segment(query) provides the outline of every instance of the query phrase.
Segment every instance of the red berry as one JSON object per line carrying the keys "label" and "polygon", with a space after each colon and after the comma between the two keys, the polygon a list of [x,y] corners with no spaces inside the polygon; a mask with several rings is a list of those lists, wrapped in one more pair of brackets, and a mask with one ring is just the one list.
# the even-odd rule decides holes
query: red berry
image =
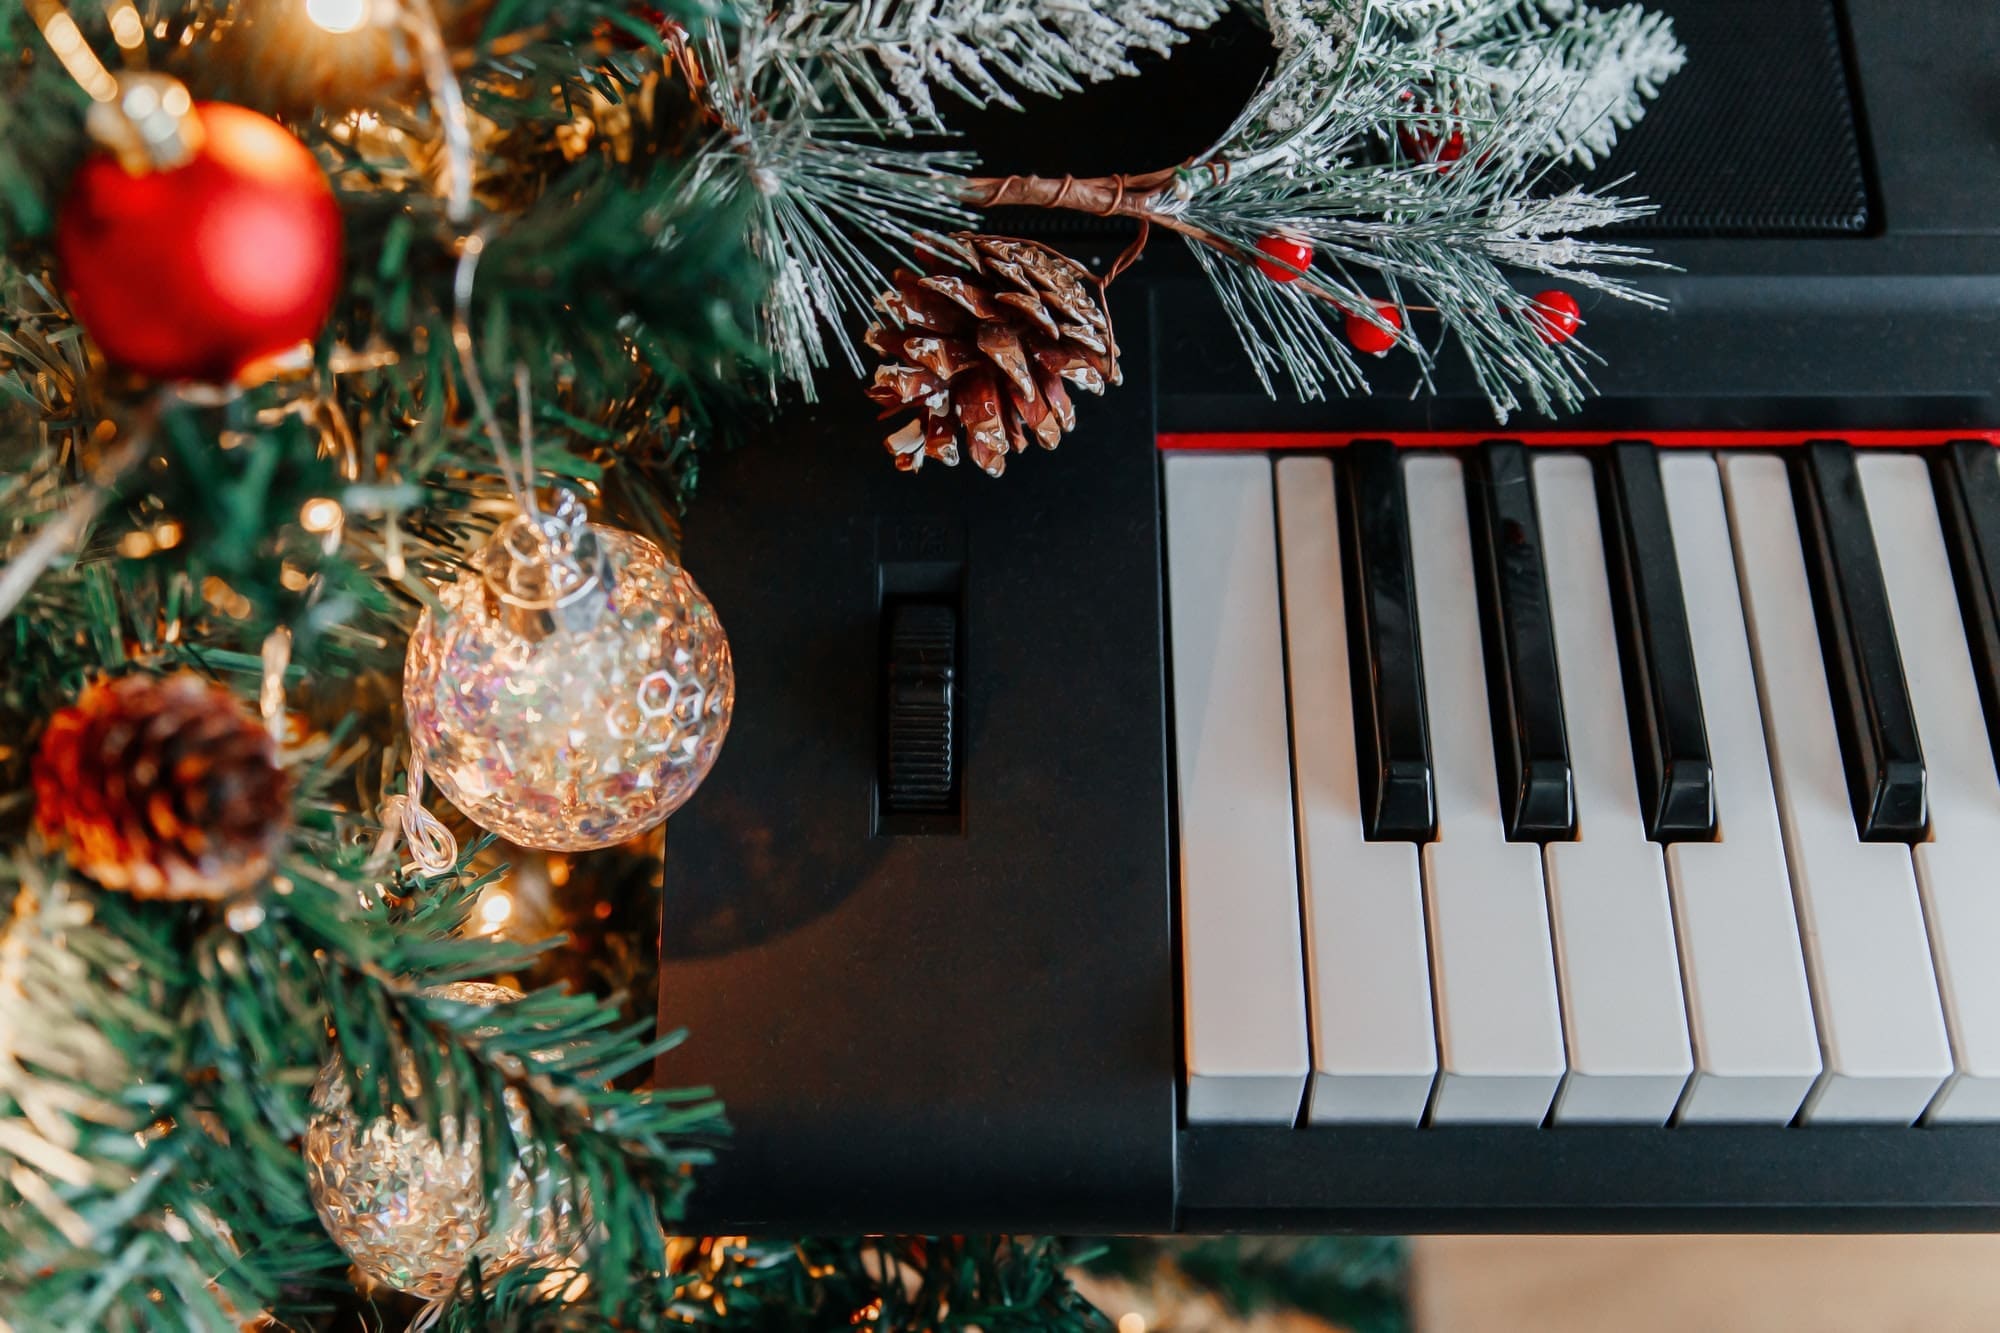
{"label": "red berry", "polygon": [[1388,328],[1382,328],[1355,311],[1348,311],[1343,319],[1346,337],[1358,352],[1379,356],[1386,355],[1397,343],[1396,331],[1403,329],[1401,313],[1392,302],[1375,302],[1374,313]]}
{"label": "red berry", "polygon": [[[1466,150],[1466,142],[1462,129],[1453,128],[1448,138],[1443,137],[1436,128],[1406,122],[1399,130],[1399,138],[1407,155],[1422,163],[1453,163],[1463,158]],[[1441,174],[1450,170],[1448,166],[1441,169]]]}
{"label": "red berry", "polygon": [[1529,317],[1543,343],[1554,345],[1569,341],[1574,335],[1581,322],[1581,308],[1575,297],[1560,289],[1552,289],[1538,294],[1528,312]]}
{"label": "red berry", "polygon": [[1274,282],[1285,283],[1296,281],[1311,264],[1313,251],[1310,241],[1287,235],[1267,235],[1256,241],[1256,250],[1273,258],[1255,260],[1258,269]]}

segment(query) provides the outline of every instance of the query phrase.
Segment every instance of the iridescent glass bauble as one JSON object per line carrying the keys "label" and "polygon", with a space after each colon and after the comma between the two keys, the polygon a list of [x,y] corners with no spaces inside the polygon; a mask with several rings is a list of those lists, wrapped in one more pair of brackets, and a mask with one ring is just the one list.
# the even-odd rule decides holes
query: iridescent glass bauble
{"label": "iridescent glass bauble", "polygon": [[735,686],[729,645],[713,608],[690,577],[650,541],[628,532],[578,521],[564,534],[522,517],[504,526],[457,582],[439,594],[444,611],[426,610],[409,644],[404,685],[409,734],[428,776],[463,813],[484,828],[522,846],[564,852],[618,844],[662,822],[691,796],[716,760],[731,720]]}
{"label": "iridescent glass bauble", "polygon": [[[477,1119],[444,1116],[437,1135],[404,1108],[365,1123],[353,1112],[351,1092],[336,1056],[323,1068],[311,1093],[313,1111],[301,1146],[311,1198],[328,1234],[369,1280],[430,1300],[451,1294],[468,1263],[476,1257],[484,1273],[495,1274],[528,1264],[548,1266],[574,1250],[588,1226],[588,1210],[576,1207],[561,1162],[530,1153],[507,1168],[498,1207],[487,1196],[481,1165],[481,1127]],[[436,987],[427,993],[481,1006],[513,1002],[520,992],[490,983],[462,982]],[[421,1091],[416,1061],[404,1050],[396,1063],[403,1097],[414,1100]],[[518,1141],[529,1133],[526,1110],[518,1093],[505,1091],[506,1115]],[[538,1197],[551,1200],[548,1210],[537,1212]]]}

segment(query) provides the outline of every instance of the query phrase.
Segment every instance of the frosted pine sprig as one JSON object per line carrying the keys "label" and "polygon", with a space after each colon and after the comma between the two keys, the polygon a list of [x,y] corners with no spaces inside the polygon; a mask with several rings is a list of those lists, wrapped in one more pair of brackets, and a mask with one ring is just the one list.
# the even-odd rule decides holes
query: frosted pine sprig
{"label": "frosted pine sprig", "polygon": [[1127,0],[1107,6],[1072,0],[785,0],[773,11],[746,8],[740,67],[745,84],[761,91],[781,88],[811,112],[836,108],[903,134],[940,125],[934,92],[941,89],[980,107],[990,102],[1017,108],[1016,92],[1056,95],[1077,90],[1082,84],[1136,72],[1131,58],[1141,50],[1164,54],[1189,33],[1213,23],[1228,7],[1227,0]]}
{"label": "frosted pine sprig", "polygon": [[1415,89],[1427,107],[1475,121],[1506,115],[1534,121],[1539,131],[1527,144],[1536,155],[1589,168],[1615,145],[1619,134],[1636,123],[1665,80],[1684,66],[1685,54],[1667,18],[1633,3],[1604,11],[1570,0],[1381,0],[1409,50],[1433,53],[1437,67],[1432,78]]}

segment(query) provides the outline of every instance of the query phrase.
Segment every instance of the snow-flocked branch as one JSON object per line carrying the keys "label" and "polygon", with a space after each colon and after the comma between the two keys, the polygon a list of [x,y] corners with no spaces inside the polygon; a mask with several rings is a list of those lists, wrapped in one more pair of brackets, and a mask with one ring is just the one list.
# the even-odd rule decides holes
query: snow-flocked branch
{"label": "snow-flocked branch", "polygon": [[1430,109],[1479,120],[1511,112],[1537,123],[1542,133],[1528,141],[1536,154],[1589,169],[1615,145],[1619,133],[1635,124],[1665,81],[1685,64],[1685,52],[1675,37],[1670,20],[1635,3],[1601,11],[1573,0],[1414,0],[1402,6],[1412,48],[1437,52],[1439,76],[1418,93]]}
{"label": "snow-flocked branch", "polygon": [[[1506,270],[1523,270],[1648,305],[1657,298],[1602,270],[1652,265],[1641,249],[1576,235],[1645,214],[1649,206],[1573,188],[1551,195],[1545,179],[1552,164],[1586,157],[1600,123],[1580,121],[1577,89],[1559,76],[1522,78],[1469,113],[1448,92],[1476,62],[1463,48],[1413,36],[1413,21],[1460,38],[1468,25],[1488,35],[1488,50],[1512,32],[1520,50],[1544,49],[1551,69],[1563,68],[1569,52],[1594,88],[1616,88],[1636,101],[1654,86],[1627,68],[1600,69],[1590,44],[1622,19],[1554,0],[1268,0],[1266,12],[1280,54],[1273,74],[1214,147],[1182,168],[1088,182],[976,181],[970,197],[978,204],[1027,203],[1116,212],[1176,230],[1193,246],[1267,392],[1282,375],[1301,396],[1368,390],[1345,333],[1352,317],[1395,333],[1426,385],[1444,343],[1456,342],[1500,419],[1527,403],[1544,412],[1575,405],[1587,389],[1589,352],[1577,341],[1545,342],[1533,298],[1515,289]],[[1276,235],[1310,242],[1313,267],[1295,281],[1277,282],[1257,267],[1259,242]],[[1430,347],[1414,333],[1413,311],[1436,317],[1446,337]],[[1522,25],[1546,22],[1559,8],[1568,27],[1561,42]],[[1374,312],[1383,296],[1397,309],[1394,327]],[[1647,21],[1644,31],[1661,33],[1677,61],[1670,28]],[[1551,135],[1573,125],[1579,138],[1552,141]]]}
{"label": "snow-flocked branch", "polygon": [[773,392],[783,383],[799,383],[810,397],[812,373],[829,362],[829,339],[857,374],[862,366],[851,327],[866,318],[888,278],[878,260],[888,255],[909,254],[940,233],[969,223],[973,215],[960,203],[957,181],[972,159],[965,152],[903,150],[873,140],[873,123],[845,117],[771,117],[749,96],[743,56],[732,63],[718,27],[711,27],[697,48],[699,60],[714,74],[707,86],[707,101],[720,123],[720,131],[704,153],[700,178],[717,183],[724,199],[748,204],[752,249],[765,260],[772,277],[763,312],[765,342],[772,353]]}
{"label": "snow-flocked branch", "polygon": [[1137,72],[1132,57],[1143,50],[1162,54],[1227,11],[1227,0],[1116,0],[1108,5],[1068,0],[785,0],[773,11],[747,13],[741,56],[747,84],[763,96],[780,91],[811,112],[836,108],[902,135],[941,125],[935,94],[940,90],[973,104],[1018,107],[1017,92],[1052,95],[1075,91],[1083,84]]}

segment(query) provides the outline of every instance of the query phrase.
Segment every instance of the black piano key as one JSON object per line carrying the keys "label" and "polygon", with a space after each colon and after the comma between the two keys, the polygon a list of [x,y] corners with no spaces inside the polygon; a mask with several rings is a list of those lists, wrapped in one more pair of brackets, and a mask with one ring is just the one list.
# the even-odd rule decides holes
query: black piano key
{"label": "black piano key", "polygon": [[1839,441],[1814,441],[1794,463],[1794,491],[1830,691],[1857,827],[1863,840],[1916,842],[1924,837],[1928,822],[1925,767],[1882,574],[1851,447]]}
{"label": "black piano key", "polygon": [[1971,656],[1996,765],[2000,765],[2000,472],[1993,444],[1968,439],[1951,444],[1932,458],[1934,488]]}
{"label": "black piano key", "polygon": [[1639,798],[1649,837],[1658,842],[1712,840],[1716,833],[1713,769],[1677,558],[1656,455],[1650,444],[1621,441],[1606,451],[1599,470],[1600,511],[1627,704]]}
{"label": "black piano key", "polygon": [[1385,441],[1352,444],[1342,455],[1343,484],[1339,492],[1359,779],[1366,837],[1371,840],[1428,842],[1436,831],[1434,782],[1403,475],[1395,447]]}
{"label": "black piano key", "polygon": [[1575,836],[1574,790],[1540,531],[1526,449],[1516,442],[1491,442],[1481,446],[1465,476],[1503,820],[1509,838],[1518,841],[1566,840]]}

